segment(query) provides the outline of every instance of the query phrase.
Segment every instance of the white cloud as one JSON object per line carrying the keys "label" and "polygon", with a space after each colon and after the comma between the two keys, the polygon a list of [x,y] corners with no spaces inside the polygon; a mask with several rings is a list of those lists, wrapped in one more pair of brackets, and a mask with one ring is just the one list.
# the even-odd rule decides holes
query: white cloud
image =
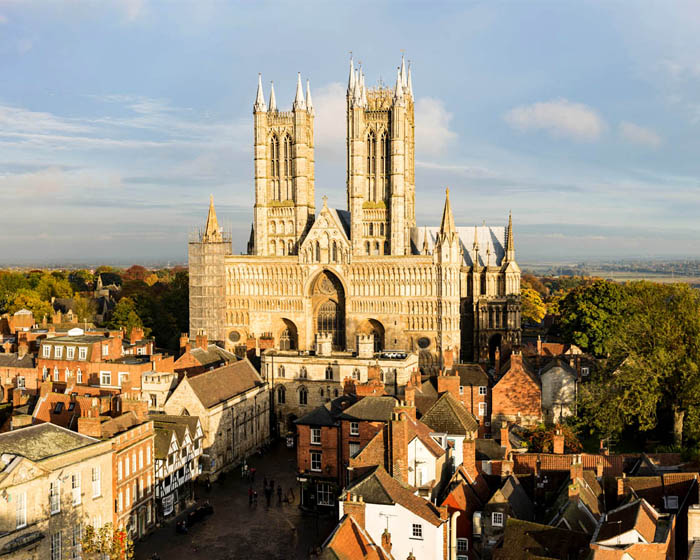
{"label": "white cloud", "polygon": [[317,91],[312,90],[312,100],[315,112],[314,129],[314,135],[315,147],[320,150],[327,151],[334,155],[342,156],[345,152],[345,140],[346,130],[345,115],[346,109],[345,88],[340,82],[334,82],[321,87]]}
{"label": "white cloud", "polygon": [[593,141],[599,138],[606,129],[606,123],[595,110],[583,104],[569,101],[565,99],[554,100],[516,107],[507,112],[504,117],[505,121],[512,127],[521,131],[534,130],[545,130],[554,136],[563,136],[572,138],[576,140]]}
{"label": "white cloud", "polygon": [[448,127],[453,115],[447,111],[442,101],[435,98],[426,97],[417,100],[415,106],[415,123],[416,153],[434,155],[443,154],[449,144],[457,138],[457,134]]}
{"label": "white cloud", "polygon": [[661,137],[655,132],[648,128],[628,122],[621,122],[619,126],[619,133],[622,138],[632,143],[653,148],[657,148],[661,145],[662,141]]}

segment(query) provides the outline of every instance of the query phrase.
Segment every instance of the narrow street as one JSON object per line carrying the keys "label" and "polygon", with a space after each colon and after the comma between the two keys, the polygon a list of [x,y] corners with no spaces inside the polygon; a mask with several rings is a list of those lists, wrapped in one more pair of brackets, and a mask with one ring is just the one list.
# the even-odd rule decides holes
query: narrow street
{"label": "narrow street", "polygon": [[[259,493],[257,506],[249,506],[248,490],[250,482],[242,479],[240,468],[229,473],[222,479],[213,484],[209,493],[202,487],[197,490],[198,504],[208,500],[214,508],[214,514],[190,529],[187,535],[175,534],[175,522],[170,522],[157,530],[143,541],[136,544],[135,559],[148,560],[155,551],[162,560],[190,560],[194,558],[204,558],[208,560],[241,559],[249,560],[266,559],[298,559],[307,558],[310,549],[321,544],[335,525],[335,519],[304,515],[298,507],[299,499],[299,489],[295,477],[295,450],[284,447],[283,442],[278,442],[261,457],[257,455],[249,460],[249,466],[257,469],[253,488]],[[283,491],[294,490],[294,503],[279,505],[276,492],[268,509],[263,488],[264,477],[282,485]]]}

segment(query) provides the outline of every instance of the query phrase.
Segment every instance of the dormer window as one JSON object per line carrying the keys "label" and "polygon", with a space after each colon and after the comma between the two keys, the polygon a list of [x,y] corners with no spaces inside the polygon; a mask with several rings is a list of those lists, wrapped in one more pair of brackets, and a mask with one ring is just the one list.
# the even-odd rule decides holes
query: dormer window
{"label": "dormer window", "polygon": [[79,360],[86,360],[87,358],[87,347],[79,347],[78,352],[79,350]]}
{"label": "dormer window", "polygon": [[55,345],[55,359],[62,359],[63,355],[63,346],[61,346],[57,345],[56,347]]}
{"label": "dormer window", "polygon": [[102,356],[104,357],[108,355],[109,353],[109,346],[106,344],[102,346]]}
{"label": "dormer window", "polygon": [[72,346],[68,346],[66,349],[66,358],[69,360],[73,360],[75,355],[75,347]]}
{"label": "dormer window", "polygon": [[49,345],[44,345],[42,350],[44,359],[45,358],[50,358],[51,352],[51,346]]}

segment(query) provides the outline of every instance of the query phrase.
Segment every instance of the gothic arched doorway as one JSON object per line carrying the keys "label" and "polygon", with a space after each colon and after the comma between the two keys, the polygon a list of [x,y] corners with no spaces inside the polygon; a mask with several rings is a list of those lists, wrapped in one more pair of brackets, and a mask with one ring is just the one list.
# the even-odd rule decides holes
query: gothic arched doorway
{"label": "gothic arched doorway", "polygon": [[314,312],[314,324],[316,333],[330,333],[333,338],[333,348],[337,350],[345,350],[345,299],[343,286],[338,278],[332,273],[328,271],[323,271],[314,282],[311,293]]}
{"label": "gothic arched doorway", "polygon": [[280,350],[296,350],[298,346],[298,338],[296,325],[291,321],[287,319],[283,319],[285,327],[282,331],[279,338],[279,346]]}

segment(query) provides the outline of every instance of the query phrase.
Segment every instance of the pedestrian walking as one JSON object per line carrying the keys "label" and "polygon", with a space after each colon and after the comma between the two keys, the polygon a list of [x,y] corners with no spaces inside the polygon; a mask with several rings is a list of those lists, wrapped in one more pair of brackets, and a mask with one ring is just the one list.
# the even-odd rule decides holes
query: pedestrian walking
{"label": "pedestrian walking", "polygon": [[281,485],[278,485],[277,489],[278,505],[279,506],[281,506],[282,502],[282,493],[283,493]]}
{"label": "pedestrian walking", "polygon": [[249,506],[252,506],[253,502],[253,498],[254,492],[252,486],[248,488]]}
{"label": "pedestrian walking", "polygon": [[246,462],[244,462],[242,466],[241,475],[242,473],[242,478],[247,479],[249,475],[248,467]]}
{"label": "pedestrian walking", "polygon": [[253,491],[253,504],[257,507],[258,495],[257,491]]}

